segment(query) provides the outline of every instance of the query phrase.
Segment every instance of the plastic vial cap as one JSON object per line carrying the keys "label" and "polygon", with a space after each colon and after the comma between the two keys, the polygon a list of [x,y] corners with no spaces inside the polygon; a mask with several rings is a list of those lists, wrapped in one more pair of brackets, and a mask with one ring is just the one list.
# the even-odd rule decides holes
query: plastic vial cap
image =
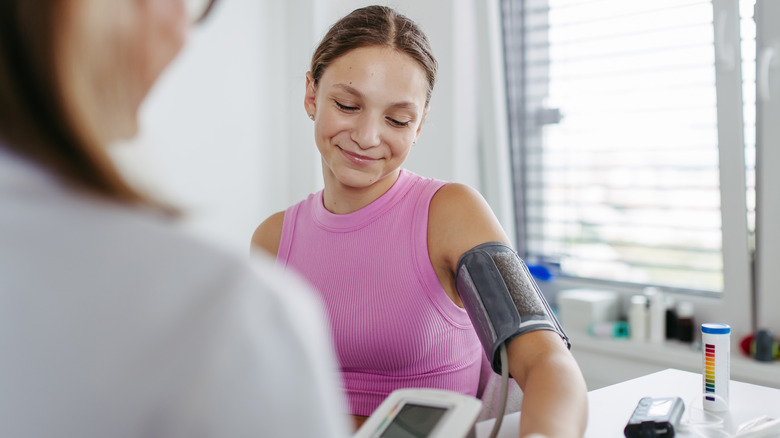
{"label": "plastic vial cap", "polygon": [[692,318],[694,314],[694,307],[692,302],[686,301],[680,301],[677,306],[677,312],[678,318]]}
{"label": "plastic vial cap", "polygon": [[713,334],[730,334],[731,330],[730,326],[726,324],[714,323],[705,323],[701,325],[702,333]]}

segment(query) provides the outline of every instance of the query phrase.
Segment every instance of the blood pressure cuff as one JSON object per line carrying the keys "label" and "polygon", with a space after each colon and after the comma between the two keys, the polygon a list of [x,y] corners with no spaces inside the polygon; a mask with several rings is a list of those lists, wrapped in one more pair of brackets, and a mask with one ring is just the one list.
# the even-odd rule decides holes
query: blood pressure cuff
{"label": "blood pressure cuff", "polygon": [[469,250],[460,257],[457,267],[456,287],[493,369],[496,373],[501,374],[499,351],[501,344],[507,344],[515,337],[535,330],[551,330],[557,332],[570,349],[570,342],[523,261],[511,247],[499,242],[488,242]]}

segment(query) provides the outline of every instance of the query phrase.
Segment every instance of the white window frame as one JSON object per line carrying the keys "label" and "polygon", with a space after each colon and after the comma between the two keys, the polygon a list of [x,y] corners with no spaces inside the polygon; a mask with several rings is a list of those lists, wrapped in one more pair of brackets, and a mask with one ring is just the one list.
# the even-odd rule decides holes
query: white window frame
{"label": "white window frame", "polygon": [[780,318],[776,315],[780,308],[780,234],[775,228],[780,218],[780,195],[776,192],[780,184],[780,173],[776,170],[780,162],[780,81],[780,30],[777,25],[780,15],[780,3],[775,0],[758,0],[756,6],[757,28],[757,113],[756,164],[757,168],[756,219],[756,277],[757,328],[767,328],[773,331],[776,337],[780,331]]}
{"label": "white window frame", "polygon": [[[697,321],[723,321],[732,325],[736,340],[754,330],[751,259],[747,236],[745,167],[742,104],[742,81],[740,65],[741,55],[739,26],[740,16],[738,3],[731,0],[713,0],[716,40],[716,72],[717,88],[721,187],[726,189],[721,191],[722,201],[722,222],[724,265],[724,292],[717,297],[707,294],[678,294],[672,290],[670,294],[694,303]],[[638,287],[568,278],[559,278],[552,282],[539,284],[553,301],[555,294],[560,290],[586,287],[616,290],[626,303],[629,296],[641,292]],[[485,2],[481,9],[485,11],[479,23],[480,32],[501,32],[500,26],[495,26],[495,17],[500,15],[499,0]],[[765,266],[758,270],[764,284],[780,284],[780,269]],[[769,243],[765,232],[760,238],[760,244],[765,254],[774,254],[769,260],[780,260],[777,249],[780,245],[777,239]],[[772,210],[766,205],[757,220],[762,223],[771,223],[767,217],[780,218],[780,203],[776,200]],[[773,294],[763,293],[762,303],[771,303],[771,309],[780,309],[780,295],[776,289]],[[497,168],[509,165],[508,159],[494,168],[496,160],[485,160],[484,174],[495,174]],[[764,151],[763,163],[780,163],[780,156],[768,157]],[[775,178],[769,187],[780,187],[778,175],[768,175],[764,171],[763,178]],[[763,320],[776,320],[772,310],[766,309],[762,315]],[[504,69],[503,60],[490,59],[490,65],[496,68]],[[505,104],[488,98],[482,107]],[[763,191],[757,202],[767,203],[765,198],[772,194]],[[778,129],[777,124],[764,123],[764,129]],[[775,120],[778,120],[776,98],[773,104]],[[766,188],[768,183],[762,179],[761,184]],[[728,206],[741,206],[734,209]]]}

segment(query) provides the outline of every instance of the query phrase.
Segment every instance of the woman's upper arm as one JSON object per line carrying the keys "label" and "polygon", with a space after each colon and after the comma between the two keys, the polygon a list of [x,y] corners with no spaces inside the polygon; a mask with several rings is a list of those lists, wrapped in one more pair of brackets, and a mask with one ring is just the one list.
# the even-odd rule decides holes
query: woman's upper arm
{"label": "woman's upper arm", "polygon": [[254,253],[255,251],[262,250],[275,257],[277,255],[280,243],[285,212],[281,211],[272,215],[258,226],[253,234],[251,244],[250,252]]}
{"label": "woman's upper arm", "polygon": [[438,262],[446,264],[454,274],[459,259],[462,254],[480,244],[493,241],[505,243],[512,246],[501,225],[488,204],[478,191],[463,184],[452,183],[444,186],[435,194],[431,202],[429,216],[429,253],[434,264]]}

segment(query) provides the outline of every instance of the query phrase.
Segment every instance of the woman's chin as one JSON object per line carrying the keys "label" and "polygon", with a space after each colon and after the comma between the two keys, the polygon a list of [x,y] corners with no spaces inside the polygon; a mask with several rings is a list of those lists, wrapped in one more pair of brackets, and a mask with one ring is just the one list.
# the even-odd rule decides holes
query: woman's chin
{"label": "woman's chin", "polygon": [[349,188],[358,190],[367,188],[372,186],[376,182],[377,178],[371,175],[363,174],[358,174],[350,173],[348,174],[337,175],[336,178],[341,185]]}

